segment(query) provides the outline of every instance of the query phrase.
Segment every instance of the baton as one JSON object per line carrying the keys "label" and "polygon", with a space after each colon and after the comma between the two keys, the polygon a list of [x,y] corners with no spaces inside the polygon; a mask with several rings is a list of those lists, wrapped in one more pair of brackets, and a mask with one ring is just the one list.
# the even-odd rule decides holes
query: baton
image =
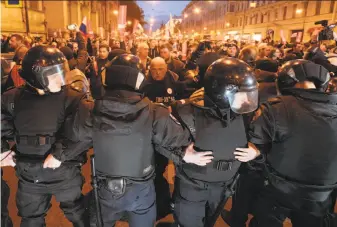
{"label": "baton", "polygon": [[96,211],[96,221],[97,227],[101,227],[103,226],[103,222],[101,214],[101,209],[99,201],[98,190],[98,182],[95,167],[95,156],[93,155],[90,156],[91,161],[92,177],[92,184],[94,195]]}
{"label": "baton", "polygon": [[215,224],[225,205],[228,200],[234,193],[235,192],[234,189],[238,181],[240,175],[238,171],[234,177],[233,181],[229,186],[228,188],[225,188],[225,192],[223,197],[217,207],[214,213],[209,219],[209,221],[206,221],[205,227],[213,227]]}

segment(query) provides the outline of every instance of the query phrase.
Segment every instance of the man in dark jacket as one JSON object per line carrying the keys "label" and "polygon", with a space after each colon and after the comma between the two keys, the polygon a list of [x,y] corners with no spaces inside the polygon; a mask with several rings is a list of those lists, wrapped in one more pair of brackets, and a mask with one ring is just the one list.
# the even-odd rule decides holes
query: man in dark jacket
{"label": "man in dark jacket", "polygon": [[88,61],[88,57],[89,57],[88,53],[86,50],[86,46],[85,41],[80,31],[76,32],[76,41],[78,44],[77,58],[75,60],[73,51],[68,47],[64,47],[60,48],[61,52],[63,53],[67,60],[69,65],[70,70],[72,70],[76,68],[80,70],[84,73],[85,73],[86,65]]}
{"label": "man in dark jacket", "polygon": [[[101,183],[99,190],[99,198],[102,211],[103,227],[114,226],[115,222],[120,219],[124,211],[128,214],[129,227],[153,227],[156,219],[155,191],[153,181],[155,173],[153,151],[159,152],[179,164],[183,162],[204,166],[211,161],[210,152],[196,153],[188,140],[189,135],[170,115],[169,110],[165,106],[152,103],[148,98],[144,98],[141,91],[146,82],[145,78],[138,67],[140,61],[135,55],[123,54],[113,60],[102,72],[102,81],[106,91],[102,99],[96,100],[93,116],[93,142],[95,154],[96,170]],[[187,150],[181,148],[189,146]]]}
{"label": "man in dark jacket", "polygon": [[[177,100],[181,99],[185,87],[182,81],[178,81],[178,75],[171,71],[167,69],[167,65],[163,59],[159,57],[152,59],[149,74],[147,81],[148,83],[144,90],[144,94],[152,101],[158,103],[162,103],[169,106]],[[164,217],[171,212],[171,205],[170,207],[171,199],[169,185],[163,175],[165,171],[168,164],[168,159],[164,156],[160,154],[155,154],[156,166],[156,173],[155,184],[157,195],[157,206],[158,220]]]}
{"label": "man in dark jacket", "polygon": [[1,116],[2,152],[10,150],[8,141],[15,141],[16,145],[16,175],[20,178],[16,198],[18,213],[21,218],[21,227],[45,227],[45,217],[50,206],[51,196],[55,195],[60,204],[60,208],[64,211],[66,217],[77,227],[89,226],[82,198],[82,191],[83,179],[81,172],[80,163],[84,161],[85,153],[90,145],[90,141],[86,142],[84,138],[79,139],[79,135],[85,134],[80,119],[88,115],[92,103],[87,99],[87,94],[77,90],[77,86],[64,86],[64,76],[65,70],[64,65],[66,61],[64,56],[58,49],[42,46],[37,46],[29,50],[23,60],[21,75],[26,82],[24,87],[16,88],[8,91],[2,95]]}
{"label": "man in dark jacket", "polygon": [[185,79],[185,74],[186,72],[184,63],[179,60],[172,57],[171,54],[172,49],[172,45],[168,44],[165,44],[159,47],[160,55],[166,62],[169,70],[175,73],[179,76],[179,80],[182,81],[186,80]]}
{"label": "man in dark jacket", "polygon": [[283,226],[283,219],[280,223],[274,216],[280,213],[291,219],[293,227],[312,227],[335,226],[322,224],[329,222],[328,215],[331,208],[331,195],[337,184],[337,155],[336,151],[337,143],[337,95],[325,93],[329,79],[329,72],[321,66],[305,60],[295,60],[284,64],[278,74],[277,86],[282,96],[270,100],[257,111],[249,131],[249,141],[253,143],[258,147],[269,145],[270,149],[264,152],[266,156],[266,173],[268,177],[268,184],[265,184],[265,190],[256,204],[257,208],[254,215],[257,220],[254,226],[265,227]]}
{"label": "man in dark jacket", "polygon": [[154,39],[152,39],[149,44],[150,48],[149,49],[149,57],[152,59],[156,57],[159,57],[158,45],[158,41]]}

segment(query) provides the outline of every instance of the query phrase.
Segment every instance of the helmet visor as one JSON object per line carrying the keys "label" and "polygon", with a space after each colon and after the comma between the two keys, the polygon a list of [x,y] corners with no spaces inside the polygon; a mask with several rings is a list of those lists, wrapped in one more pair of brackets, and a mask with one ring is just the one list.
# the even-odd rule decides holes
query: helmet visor
{"label": "helmet visor", "polygon": [[65,85],[65,79],[64,75],[65,73],[63,64],[59,64],[57,65],[50,66],[44,67],[39,67],[34,69],[34,72],[38,79],[38,80],[42,86],[43,87],[53,92],[54,90],[57,91],[63,86]]}
{"label": "helmet visor", "polygon": [[258,106],[258,89],[253,89],[255,90],[245,91],[236,91],[234,90],[230,91],[226,91],[226,95],[229,101],[230,107],[232,111],[238,114],[243,114],[252,112],[256,110]]}

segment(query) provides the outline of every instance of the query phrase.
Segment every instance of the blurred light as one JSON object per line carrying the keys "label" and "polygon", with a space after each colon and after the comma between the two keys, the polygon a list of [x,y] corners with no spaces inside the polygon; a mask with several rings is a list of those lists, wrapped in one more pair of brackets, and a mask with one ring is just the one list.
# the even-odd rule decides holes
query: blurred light
{"label": "blurred light", "polygon": [[118,15],[118,11],[116,10],[114,10],[113,13],[114,15]]}
{"label": "blurred light", "polygon": [[195,8],[194,11],[197,15],[198,14],[200,13],[200,9],[199,8]]}
{"label": "blurred light", "polygon": [[127,21],[127,24],[130,25],[133,23],[131,21]]}
{"label": "blurred light", "polygon": [[249,7],[254,8],[256,7],[256,2],[251,2],[249,5]]}
{"label": "blurred light", "polygon": [[230,25],[230,23],[227,22],[226,25],[228,28]]}
{"label": "blurred light", "polygon": [[209,3],[213,3],[213,1],[208,1]]}
{"label": "blurred light", "polygon": [[220,32],[218,30],[217,35],[220,35]]}
{"label": "blurred light", "polygon": [[207,30],[207,27],[204,27],[204,30]]}
{"label": "blurred light", "polygon": [[194,32],[194,30],[191,31]]}
{"label": "blurred light", "polygon": [[303,11],[303,9],[297,9],[296,12],[296,14],[301,14]]}
{"label": "blurred light", "polygon": [[184,14],[184,18],[187,18],[188,16],[188,14]]}

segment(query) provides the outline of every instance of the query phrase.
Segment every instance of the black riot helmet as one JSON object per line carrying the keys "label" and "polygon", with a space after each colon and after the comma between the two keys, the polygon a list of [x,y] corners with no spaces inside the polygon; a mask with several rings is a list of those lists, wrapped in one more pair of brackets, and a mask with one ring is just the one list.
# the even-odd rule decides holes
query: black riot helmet
{"label": "black riot helmet", "polygon": [[337,93],[337,77],[335,77],[331,79],[328,84],[327,92],[332,93]]}
{"label": "black riot helmet", "polygon": [[57,83],[56,87],[57,86],[63,86],[65,83],[65,73],[64,64],[66,59],[62,52],[55,48],[43,46],[37,46],[30,49],[27,53],[23,59],[22,64],[22,68],[20,71],[20,75],[27,83],[27,84],[36,89],[40,89],[47,93],[50,92],[49,86],[52,83]]}
{"label": "black riot helmet", "polygon": [[258,108],[258,84],[255,77],[254,70],[249,65],[242,61],[234,58],[227,57],[218,60],[211,64],[207,70],[204,80],[204,85],[205,93],[218,108],[222,109],[226,109],[230,108],[233,112],[240,114],[252,112]]}
{"label": "black riot helmet", "polygon": [[278,76],[276,81],[277,89],[281,94],[285,95],[289,89],[294,88],[296,84],[302,82],[309,81],[314,83],[317,90],[321,91],[325,91],[327,89],[328,83],[330,79],[330,75],[327,69],[320,65],[314,63],[310,61],[299,59],[295,60],[289,61],[287,63],[283,64],[278,73]]}
{"label": "black riot helmet", "polygon": [[140,66],[140,62],[139,58],[131,54],[122,54],[115,57],[112,61],[107,64],[105,68],[102,72],[102,81],[104,86],[109,89],[125,89],[135,91],[141,91],[145,85],[145,76],[141,72]]}

